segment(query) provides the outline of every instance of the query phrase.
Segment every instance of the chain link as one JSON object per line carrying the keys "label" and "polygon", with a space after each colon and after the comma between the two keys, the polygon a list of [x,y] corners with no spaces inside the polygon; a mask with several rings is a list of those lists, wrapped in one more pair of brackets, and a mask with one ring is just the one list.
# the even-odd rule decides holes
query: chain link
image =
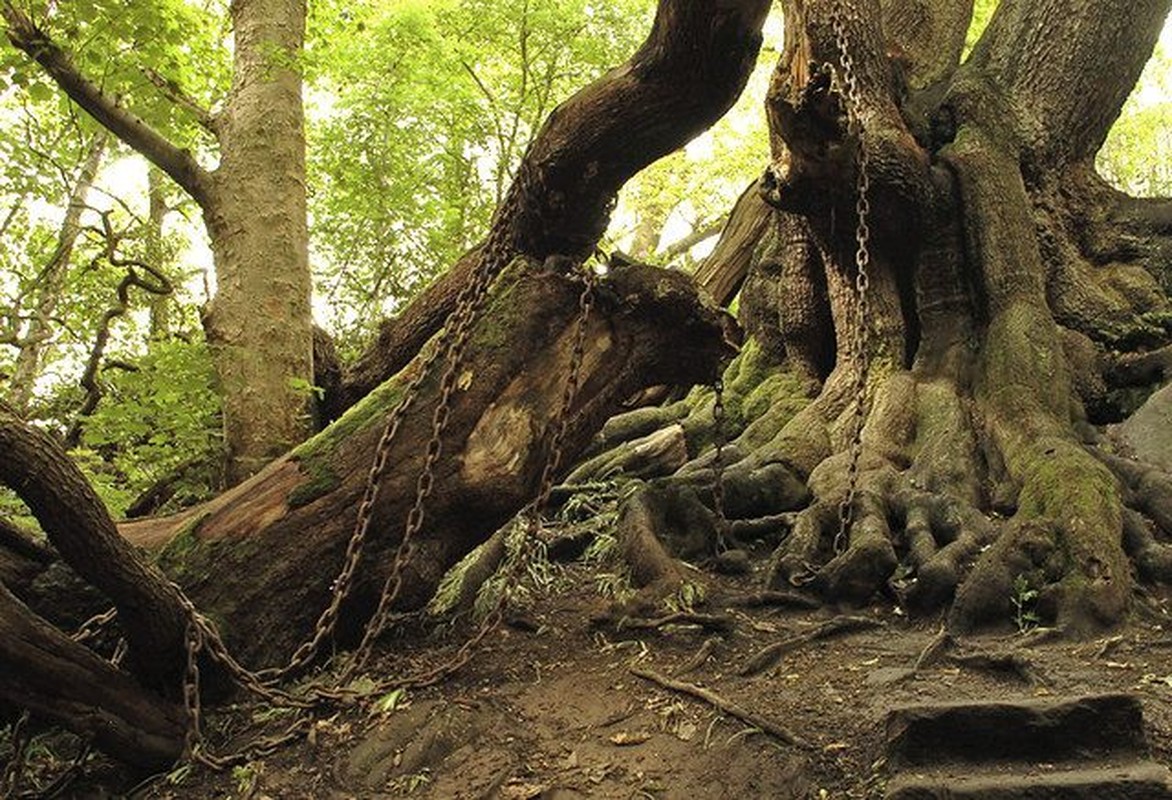
{"label": "chain link", "polygon": [[382,693],[392,688],[421,688],[437,684],[461,669],[469,662],[479,646],[503,621],[508,602],[515,593],[538,541],[542,513],[548,503],[561,461],[572,408],[580,388],[582,368],[584,364],[589,319],[594,305],[596,276],[592,268],[585,268],[584,283],[578,299],[578,313],[566,382],[563,387],[560,407],[555,417],[547,455],[542,471],[536,496],[521,513],[525,520],[525,533],[521,546],[521,553],[510,559],[504,569],[504,578],[496,601],[482,621],[475,634],[464,642],[452,657],[438,666],[413,676],[384,684],[376,692]]}
{"label": "chain link", "polygon": [[724,461],[724,450],[727,445],[726,414],[724,403],[724,385],[722,375],[713,382],[714,401],[713,408],[713,418],[715,442],[715,448],[713,460],[713,483],[712,487],[714,512],[716,519],[716,545],[718,552],[727,549],[729,525],[725,510]]}
{"label": "chain link", "polygon": [[841,6],[837,3],[832,6],[831,19],[839,61],[838,81],[848,118],[848,131],[856,147],[856,222],[855,285],[857,308],[854,321],[853,354],[857,364],[854,388],[854,409],[847,475],[847,490],[839,508],[839,528],[834,540],[834,552],[841,553],[847,546],[854,517],[863,444],[863,432],[866,416],[866,395],[869,370],[869,302],[870,230],[869,226],[870,206],[869,156],[864,142],[864,127],[860,113],[862,101],[853,59],[850,53],[846,22]]}

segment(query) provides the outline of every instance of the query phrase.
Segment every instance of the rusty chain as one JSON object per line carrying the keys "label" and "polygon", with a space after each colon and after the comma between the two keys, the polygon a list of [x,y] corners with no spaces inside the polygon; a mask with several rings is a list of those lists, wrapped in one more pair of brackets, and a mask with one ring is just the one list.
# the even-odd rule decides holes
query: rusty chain
{"label": "rusty chain", "polygon": [[848,131],[856,146],[856,221],[855,286],[857,306],[854,323],[853,349],[857,365],[854,387],[854,409],[847,475],[847,490],[839,508],[839,527],[834,540],[834,553],[841,553],[847,546],[854,518],[863,444],[863,432],[866,416],[867,385],[870,364],[867,351],[869,344],[869,302],[870,230],[868,221],[870,213],[870,182],[868,153],[864,143],[864,127],[861,117],[862,100],[853,58],[850,54],[845,16],[839,3],[832,5],[831,20],[839,59],[838,90],[843,99],[848,118]]}
{"label": "rusty chain", "polygon": [[325,641],[332,637],[341,607],[349,594],[358,565],[361,559],[388,462],[391,447],[406,415],[440,355],[446,352],[447,365],[441,381],[441,400],[433,415],[432,435],[427,446],[424,466],[417,483],[415,503],[411,510],[376,614],[363,639],[364,647],[368,642],[370,629],[384,627],[389,609],[401,586],[401,571],[413,554],[412,536],[422,527],[424,501],[430,492],[432,483],[431,470],[439,456],[442,433],[446,425],[451,394],[473,321],[492,281],[506,265],[513,252],[503,231],[494,231],[487,242],[473,277],[458,293],[455,306],[440,336],[432,342],[399,402],[385,423],[369,472],[342,568],[332,587],[330,603],[317,620],[312,637],[297,648],[287,665],[279,670],[266,670],[261,674],[265,681],[278,681],[303,668],[317,657]]}
{"label": "rusty chain", "polygon": [[584,283],[578,299],[578,313],[566,382],[563,388],[559,410],[554,418],[548,453],[540,476],[537,494],[521,513],[526,520],[521,555],[512,557],[505,569],[504,578],[496,602],[483,619],[475,634],[464,642],[452,657],[438,666],[408,678],[395,680],[379,687],[379,693],[395,688],[421,688],[439,683],[464,667],[471,659],[480,643],[502,624],[509,600],[517,588],[538,538],[542,512],[547,505],[563,456],[563,448],[572,408],[580,388],[581,371],[585,360],[588,325],[595,298],[595,272],[587,265],[584,275]]}
{"label": "rusty chain", "polygon": [[722,551],[727,548],[727,540],[729,525],[725,510],[724,463],[725,449],[727,445],[726,414],[724,403],[724,388],[723,374],[713,382],[714,401],[713,414],[715,445],[713,461],[713,483],[712,487],[714,512],[716,519],[717,550]]}
{"label": "rusty chain", "polygon": [[[387,419],[376,449],[341,570],[332,585],[330,602],[316,621],[312,636],[296,648],[286,666],[254,672],[244,667],[230,654],[213,622],[201,615],[176,585],[180,600],[188,617],[187,660],[183,694],[191,724],[185,749],[187,755],[218,770],[251,757],[262,757],[297,737],[312,720],[301,714],[283,734],[254,741],[242,751],[230,756],[213,756],[201,747],[198,661],[201,650],[222,667],[238,686],[277,706],[306,709],[323,700],[352,700],[359,694],[343,687],[366,662],[374,641],[384,628],[402,583],[402,571],[414,553],[413,537],[423,525],[423,505],[434,483],[433,470],[442,450],[442,436],[450,414],[450,403],[472,327],[494,278],[507,266],[515,251],[507,224],[493,227],[472,277],[458,293],[454,309],[440,335],[431,342],[398,404]],[[310,664],[334,633],[339,612],[349,593],[363,553],[393,443],[409,409],[441,353],[447,358],[441,381],[440,400],[432,415],[432,429],[413,504],[375,615],[369,621],[361,644],[334,687],[312,686],[301,697],[276,688],[276,684]],[[525,190],[526,168],[523,162],[516,184],[499,213],[505,217],[518,209],[518,199],[529,195]]]}
{"label": "rusty chain", "polygon": [[[456,388],[473,325],[478,316],[492,280],[506,266],[513,253],[505,230],[501,229],[490,238],[474,280],[465,287],[467,295],[462,291],[448,325],[452,327],[450,343],[447,347],[445,368],[440,380],[440,397],[432,415],[432,432],[426,448],[423,467],[417,479],[414,502],[408,514],[403,534],[393,560],[391,570],[384,583],[376,611],[368,622],[362,639],[351,659],[342,679],[343,684],[364,667],[369,658],[375,641],[387,625],[393,605],[401,590],[404,569],[412,560],[415,548],[414,537],[423,527],[425,516],[425,503],[434,485],[434,468],[442,452],[442,437],[450,417],[452,396]],[[378,481],[371,480],[366,488],[371,499],[363,524],[369,526],[371,508],[378,494]],[[376,462],[381,460],[385,466],[387,450],[380,447]]]}

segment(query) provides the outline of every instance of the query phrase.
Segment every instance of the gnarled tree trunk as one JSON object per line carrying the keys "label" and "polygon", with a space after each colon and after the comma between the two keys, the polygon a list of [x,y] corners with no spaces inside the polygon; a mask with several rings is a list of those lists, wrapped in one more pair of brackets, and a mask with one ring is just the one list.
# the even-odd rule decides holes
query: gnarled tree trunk
{"label": "gnarled tree trunk", "polygon": [[[1116,368],[1168,347],[1172,332],[1168,273],[1169,201],[1131,199],[1109,188],[1094,172],[1093,159],[1150,54],[1172,3],[1003,0],[971,58],[959,64],[972,4],[918,0],[786,0],[786,40],[767,102],[775,159],[762,185],[774,217],[761,240],[741,304],[757,337],[752,358],[780,363],[728,399],[736,412],[772,373],[774,409],[798,398],[810,379],[820,381],[818,396],[795,413],[758,415],[725,452],[740,460],[725,471],[730,490],[759,484],[777,468],[808,485],[812,498],[784,491],[761,514],[800,510],[771,564],[770,581],[810,586],[827,598],[862,602],[890,584],[916,609],[952,604],[948,621],[958,631],[1010,617],[1015,583],[1037,593],[1037,613],[1047,621],[1079,631],[1119,622],[1129,606],[1132,575],[1128,555],[1144,551],[1145,575],[1168,580],[1169,521],[1152,498],[1172,488],[1168,475],[1108,454],[1094,425],[1126,414],[1113,392],[1140,373],[1149,383],[1159,372]],[[856,257],[856,188],[860,167],[869,181],[868,310],[860,323]],[[847,494],[855,409],[862,401],[866,414],[852,527],[840,537],[839,508]],[[705,456],[670,480],[707,492],[713,477]],[[861,398],[855,384],[864,359],[871,369]],[[858,92],[849,92],[842,45]],[[849,123],[852,111],[863,128],[860,140]],[[865,349],[859,352],[859,324],[866,325]],[[1143,535],[1124,536],[1126,521]]]}

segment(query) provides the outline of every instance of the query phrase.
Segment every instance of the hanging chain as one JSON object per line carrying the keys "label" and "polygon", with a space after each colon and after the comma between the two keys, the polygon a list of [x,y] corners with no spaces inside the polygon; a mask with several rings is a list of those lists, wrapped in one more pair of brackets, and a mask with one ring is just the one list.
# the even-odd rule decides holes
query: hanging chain
{"label": "hanging chain", "polygon": [[[441,400],[433,415],[432,434],[427,446],[424,466],[417,482],[415,503],[411,510],[375,615],[368,625],[363,645],[374,639],[386,624],[391,604],[399,592],[402,570],[415,552],[412,538],[422,526],[424,501],[430,492],[433,481],[431,471],[439,457],[442,435],[449,413],[450,399],[471,328],[493,280],[507,265],[514,252],[507,226],[493,227],[470,280],[462,287],[441,334],[430,343],[400,401],[387,420],[376,448],[341,569],[332,586],[330,602],[315,624],[313,635],[296,649],[287,665],[278,669],[262,670],[258,675],[267,683],[277,682],[304,668],[317,657],[326,641],[332,638],[341,608],[349,595],[364,548],[388,463],[391,447],[408,412],[439,357],[446,354],[447,364],[441,383]],[[517,211],[520,198],[526,196],[524,163],[513,187],[498,213],[504,219]],[[354,661],[364,661],[361,645]]]}
{"label": "hanging chain", "polygon": [[590,266],[585,267],[584,284],[578,299],[578,313],[567,376],[558,412],[554,419],[548,452],[542,471],[536,496],[521,512],[526,521],[521,554],[509,559],[496,602],[483,619],[475,634],[464,642],[452,657],[440,665],[414,676],[392,681],[377,690],[381,693],[393,688],[421,688],[439,683],[465,666],[471,659],[481,642],[501,625],[509,602],[522,578],[531,553],[536,549],[542,513],[548,503],[564,455],[563,449],[572,409],[580,388],[582,367],[584,363],[589,319],[594,305],[596,274]]}
{"label": "hanging chain", "polygon": [[[408,513],[402,538],[396,551],[390,572],[385,580],[376,611],[367,624],[364,635],[345,672],[344,683],[364,667],[371,653],[375,641],[387,625],[393,605],[402,588],[404,570],[413,558],[415,550],[414,536],[422,529],[425,517],[425,503],[434,486],[434,469],[442,452],[442,438],[450,417],[452,396],[455,391],[471,331],[493,278],[506,264],[511,252],[502,234],[492,238],[486,248],[486,253],[466,296],[458,298],[457,307],[449,324],[454,327],[446,356],[446,365],[440,381],[440,397],[432,415],[432,432],[426,448],[423,467],[417,479],[414,502]],[[361,525],[368,527],[374,502],[378,494],[379,482],[373,480],[367,483],[370,499]],[[379,452],[385,468],[386,451]]]}
{"label": "hanging chain", "polygon": [[715,448],[713,460],[713,483],[712,488],[714,512],[716,519],[716,547],[719,553],[723,551],[729,546],[727,537],[729,526],[725,510],[724,463],[725,449],[727,445],[726,414],[724,403],[724,392],[723,373],[713,383],[714,400],[713,407],[713,418],[715,442]]}
{"label": "hanging chain", "polygon": [[853,354],[858,365],[854,388],[854,410],[847,476],[847,490],[839,509],[839,528],[834,540],[834,552],[841,553],[847,545],[854,517],[863,443],[863,431],[866,415],[866,394],[869,369],[868,347],[869,341],[869,300],[868,296],[870,255],[869,248],[870,182],[868,153],[864,143],[864,128],[860,113],[862,102],[842,9],[836,2],[831,18],[839,60],[839,90],[844,99],[848,120],[848,131],[856,146],[856,223],[855,284],[857,307],[854,323]]}

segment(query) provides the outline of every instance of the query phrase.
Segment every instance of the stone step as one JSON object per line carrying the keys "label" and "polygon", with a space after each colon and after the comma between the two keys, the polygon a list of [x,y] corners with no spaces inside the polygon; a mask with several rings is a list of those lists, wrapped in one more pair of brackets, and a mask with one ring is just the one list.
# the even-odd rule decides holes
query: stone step
{"label": "stone step", "polygon": [[1054,772],[1018,767],[1021,771],[969,772],[961,774],[934,773],[928,774],[901,774],[889,783],[885,796],[886,800],[1172,800],[1172,774],[1165,767],[1149,762],[1107,767],[1095,767]]}
{"label": "stone step", "polygon": [[1053,763],[1084,759],[1107,759],[1119,754],[1130,754],[1129,762],[1145,751],[1141,702],[1130,694],[1103,694],[1060,700],[1025,700],[1018,702],[931,704],[897,707],[889,712],[886,723],[888,765],[895,770],[925,765],[941,766],[954,762],[1002,762]]}

